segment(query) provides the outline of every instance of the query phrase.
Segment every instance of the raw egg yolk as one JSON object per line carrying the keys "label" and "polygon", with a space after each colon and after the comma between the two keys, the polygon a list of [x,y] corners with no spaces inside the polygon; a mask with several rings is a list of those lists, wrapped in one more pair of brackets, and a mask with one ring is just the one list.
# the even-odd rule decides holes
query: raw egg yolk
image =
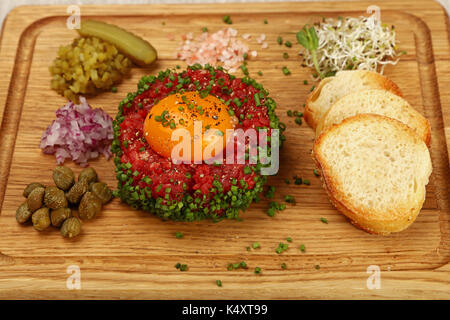
{"label": "raw egg yolk", "polygon": [[[171,158],[173,148],[181,141],[172,141],[172,133],[177,129],[186,129],[189,133],[191,151],[190,160],[182,153],[176,156],[183,160],[200,161],[208,160],[202,157],[204,149],[209,145],[209,150],[214,150],[215,144],[223,143],[217,146],[221,153],[226,145],[226,129],[233,129],[237,121],[236,117],[230,116],[227,105],[216,97],[211,95],[202,98],[198,92],[190,92],[178,93],[167,96],[152,107],[146,117],[144,125],[144,134],[147,141],[152,149],[163,157]],[[201,123],[201,155],[194,151],[194,140],[199,139],[199,126]],[[197,129],[194,131],[194,125],[196,121],[202,121],[195,125]],[[212,157],[217,155],[212,151]]]}

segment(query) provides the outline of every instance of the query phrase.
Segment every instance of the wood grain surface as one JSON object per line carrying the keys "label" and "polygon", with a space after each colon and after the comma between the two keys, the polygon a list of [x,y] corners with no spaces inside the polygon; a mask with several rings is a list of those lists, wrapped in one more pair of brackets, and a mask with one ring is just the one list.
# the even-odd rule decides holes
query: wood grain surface
{"label": "wood grain surface", "polygon": [[[39,234],[30,226],[21,226],[15,220],[15,209],[23,201],[22,190],[32,180],[52,185],[51,172],[55,165],[55,156],[41,154],[39,147],[41,134],[54,118],[56,109],[67,102],[50,88],[49,67],[60,45],[69,44],[77,34],[65,26],[67,15],[65,6],[19,7],[10,13],[4,25],[0,48],[0,298],[38,298],[207,299],[372,299],[383,298],[450,299],[449,233],[450,203],[449,199],[450,181],[448,146],[450,142],[450,56],[447,18],[442,8],[432,1],[397,1],[349,3],[277,3],[202,5],[82,6],[82,18],[91,17],[119,25],[149,40],[158,50],[159,60],[149,68],[132,70],[130,77],[118,86],[118,93],[102,93],[88,102],[114,115],[120,100],[130,91],[134,91],[140,77],[183,63],[172,58],[182,33],[192,31],[197,36],[205,25],[212,32],[224,27],[221,17],[230,13],[234,27],[241,33],[251,33],[250,48],[258,51],[258,57],[249,61],[248,67],[252,76],[264,84],[278,104],[277,113],[287,125],[287,143],[282,150],[279,175],[269,178],[269,184],[276,186],[278,201],[288,194],[294,195],[297,202],[273,218],[266,215],[267,201],[255,204],[242,215],[244,221],[202,222],[189,223],[163,222],[148,213],[133,210],[116,199],[105,207],[99,218],[83,224],[83,234],[75,240],[64,240],[55,228]],[[432,127],[431,151],[434,170],[427,192],[425,205],[416,222],[406,231],[386,237],[369,235],[355,228],[331,206],[318,178],[313,175],[314,166],[310,153],[314,134],[306,125],[299,126],[285,114],[288,109],[301,111],[312,84],[304,85],[303,80],[310,80],[311,70],[300,67],[295,34],[304,24],[316,21],[324,16],[362,15],[370,4],[380,6],[382,22],[395,25],[400,48],[408,52],[396,66],[388,67],[385,73],[399,85],[408,101],[429,119]],[[101,158],[91,162],[103,181],[116,187],[113,162]],[[380,266],[382,288],[370,290],[367,286],[367,268],[372,265]],[[81,290],[69,290],[66,285],[70,265],[79,265],[81,272]],[[285,185],[284,180],[294,174],[309,179],[311,186]],[[279,256],[274,249],[289,236],[293,239],[288,250]],[[227,271],[227,264],[245,260],[248,270]],[[262,50],[254,39],[262,33],[266,33],[269,49]],[[275,40],[279,35],[295,44],[291,49],[278,45]],[[174,266],[177,262],[189,264],[188,272],[180,272]],[[261,249],[245,250],[256,240],[261,244]],[[286,65],[293,74],[285,77],[281,70]],[[81,169],[69,161],[69,165],[77,174]],[[254,275],[253,268],[262,267],[262,274]],[[174,238],[177,231],[184,233],[184,239]],[[222,280],[223,288],[216,287],[216,279]],[[306,254],[299,250],[300,244],[306,245]],[[289,60],[283,59],[283,52],[289,52]],[[280,269],[283,262],[287,264],[287,270]],[[324,216],[329,224],[319,221]],[[174,34],[176,41],[168,40]],[[256,74],[260,69],[263,77]]]}

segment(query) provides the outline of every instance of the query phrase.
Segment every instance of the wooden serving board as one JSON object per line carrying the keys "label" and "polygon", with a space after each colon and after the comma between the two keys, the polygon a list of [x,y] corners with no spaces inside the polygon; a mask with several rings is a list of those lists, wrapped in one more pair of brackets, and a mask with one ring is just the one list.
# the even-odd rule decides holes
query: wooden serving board
{"label": "wooden serving board", "polygon": [[[54,156],[43,154],[39,148],[41,134],[55,117],[54,111],[67,101],[50,89],[49,67],[60,45],[68,44],[78,35],[65,27],[67,15],[65,6],[20,7],[12,11],[4,24],[0,47],[0,298],[49,298],[256,299],[395,298],[450,298],[450,265],[449,202],[450,178],[448,148],[450,137],[450,55],[447,18],[442,8],[433,1],[371,1],[367,2],[286,3],[201,5],[81,6],[82,18],[90,17],[119,25],[151,41],[158,51],[160,60],[148,69],[133,69],[130,77],[118,86],[118,93],[104,93],[88,100],[92,106],[102,108],[114,117],[119,101],[130,91],[134,91],[139,78],[182,63],[173,58],[182,33],[192,31],[197,36],[205,25],[211,32],[226,27],[221,18],[226,14],[232,15],[233,25],[240,33],[251,33],[250,47],[258,51],[258,57],[249,61],[250,74],[264,84],[278,104],[278,114],[287,125],[287,142],[281,153],[281,168],[279,174],[269,179],[269,183],[277,188],[277,201],[287,194],[293,194],[298,202],[272,218],[266,215],[267,201],[254,204],[243,216],[243,221],[202,222],[188,223],[163,222],[150,214],[133,210],[116,199],[105,207],[100,217],[84,224],[83,235],[73,240],[64,240],[56,229],[41,233],[15,222],[15,209],[23,201],[22,190],[32,180],[52,185],[51,173],[56,164]],[[408,101],[430,120],[432,128],[431,152],[434,169],[423,210],[415,223],[406,231],[386,237],[370,235],[355,228],[331,206],[318,178],[313,175],[314,166],[310,154],[314,133],[305,125],[299,126],[285,114],[288,109],[301,111],[312,84],[304,85],[303,81],[310,78],[311,70],[300,66],[295,34],[305,23],[311,23],[323,16],[357,16],[365,13],[367,7],[374,4],[380,6],[382,22],[395,25],[401,49],[408,51],[396,66],[387,68],[385,73],[399,85]],[[90,163],[110,186],[116,186],[113,162],[101,158]],[[70,265],[79,266],[81,273],[81,290],[69,290],[66,285]],[[380,289],[368,289],[368,266],[379,266],[380,272]],[[294,174],[309,179],[311,186],[285,185],[284,180]],[[227,271],[227,264],[246,260],[249,270]],[[293,238],[289,250],[279,255],[274,252],[280,242],[286,243],[287,236]],[[264,32],[270,47],[262,51],[254,39]],[[279,35],[295,44],[291,49],[278,45],[275,40]],[[188,272],[180,272],[174,266],[177,262],[189,264]],[[257,241],[262,245],[260,249],[247,251],[246,247]],[[293,73],[285,77],[280,69],[286,65]],[[262,274],[256,275],[252,272],[256,266],[262,267]],[[68,165],[78,173],[81,169],[69,161]],[[184,239],[174,238],[177,231],[184,233]],[[300,244],[306,245],[306,254],[299,250]],[[283,59],[283,52],[289,52],[289,60]],[[171,34],[177,37],[175,41],[168,40]],[[328,224],[321,223],[322,216],[328,220]],[[280,266],[283,262],[288,265],[285,271]],[[219,278],[224,287],[215,285]]]}

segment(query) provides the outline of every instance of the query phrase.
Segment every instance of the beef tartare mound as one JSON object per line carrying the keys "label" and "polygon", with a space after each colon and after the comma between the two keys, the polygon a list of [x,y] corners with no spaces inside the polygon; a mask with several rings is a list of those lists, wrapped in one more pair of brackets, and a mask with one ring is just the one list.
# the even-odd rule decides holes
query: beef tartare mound
{"label": "beef tartare mound", "polygon": [[[120,103],[118,113],[114,121],[114,139],[112,147],[118,182],[117,194],[123,201],[135,208],[151,212],[162,218],[183,221],[193,221],[208,218],[219,220],[223,218],[239,218],[239,212],[246,209],[254,200],[258,200],[267,177],[261,174],[261,169],[268,164],[262,164],[259,158],[249,162],[248,145],[245,154],[245,161],[228,163],[223,154],[223,160],[212,163],[193,161],[189,163],[174,163],[173,159],[167,155],[167,144],[164,135],[179,127],[185,128],[194,117],[206,120],[207,126],[216,125],[223,129],[216,129],[223,137],[225,128],[265,130],[267,136],[280,141],[280,146],[284,138],[281,132],[285,129],[275,113],[276,104],[262,85],[247,77],[240,79],[227,73],[220,67],[216,69],[210,66],[193,65],[183,72],[171,70],[162,71],[156,76],[145,76],[139,81],[137,93],[131,93]],[[202,102],[196,105],[191,104],[186,97]],[[280,129],[280,134],[271,136],[272,129]],[[268,137],[267,142],[269,156],[271,143]]]}

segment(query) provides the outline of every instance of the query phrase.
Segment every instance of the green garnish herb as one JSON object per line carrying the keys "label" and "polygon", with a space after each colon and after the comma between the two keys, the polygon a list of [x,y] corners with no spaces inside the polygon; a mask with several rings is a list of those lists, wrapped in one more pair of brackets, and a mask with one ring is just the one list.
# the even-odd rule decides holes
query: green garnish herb
{"label": "green garnish herb", "polygon": [[261,76],[263,75],[262,71],[258,71],[257,73],[260,77]]}
{"label": "green garnish herb", "polygon": [[328,220],[327,219],[322,217],[321,219],[320,217],[321,222],[325,224],[328,224]]}
{"label": "green garnish herb", "polygon": [[254,242],[252,245],[252,248],[255,249],[260,248],[260,244],[258,242]]}
{"label": "green garnish herb", "polygon": [[281,266],[282,269],[286,269],[287,267],[286,263],[282,263]]}
{"label": "green garnish herb", "polygon": [[232,21],[230,16],[229,15],[225,15],[222,19],[224,23],[225,22],[227,24],[232,24]]}
{"label": "green garnish herb", "polygon": [[312,57],[314,66],[317,72],[321,78],[325,78],[324,77],[319,67],[317,56],[316,52],[318,48],[318,39],[314,26],[308,27],[308,25],[305,25],[296,35],[298,43],[302,45],[304,47],[309,51]]}
{"label": "green garnish herb", "polygon": [[305,185],[310,185],[310,181],[308,179],[304,179],[303,182]]}
{"label": "green garnish herb", "polygon": [[293,241],[291,237],[288,237],[286,240],[286,241],[291,242]]}
{"label": "green garnish herb", "polygon": [[319,177],[320,175],[320,174],[317,169],[314,169],[313,172],[315,176]]}
{"label": "green garnish herb", "polygon": [[302,178],[294,178],[294,184],[297,185],[301,185],[303,182]]}
{"label": "green garnish herb", "polygon": [[320,269],[320,265],[316,264],[318,265],[315,265],[315,269],[318,270]]}
{"label": "green garnish herb", "polygon": [[266,19],[264,19],[264,24],[268,24],[268,20]]}
{"label": "green garnish herb", "polygon": [[290,58],[289,57],[288,53],[286,52],[283,53],[283,58],[286,59]]}
{"label": "green garnish herb", "polygon": [[280,45],[282,45],[283,41],[282,37],[280,36],[278,37],[277,38],[277,43]]}
{"label": "green garnish herb", "polygon": [[279,242],[279,246],[275,249],[277,250],[275,250],[277,254],[280,254],[287,250],[289,246],[288,244],[280,243]]}
{"label": "green garnish herb", "polygon": [[301,244],[299,248],[301,252],[306,252],[306,248],[304,244]]}
{"label": "green garnish herb", "polygon": [[205,32],[203,33],[208,32],[208,28],[207,27],[203,27],[202,30],[202,32]]}
{"label": "green garnish herb", "polygon": [[285,202],[293,204],[297,203],[295,201],[295,198],[291,195],[286,195],[285,198]]}
{"label": "green garnish herb", "polygon": [[282,69],[283,74],[286,75],[286,76],[291,74],[290,70],[289,70],[285,65]]}
{"label": "green garnish herb", "polygon": [[183,238],[183,234],[180,232],[176,232],[175,236],[176,236],[177,239],[179,239]]}
{"label": "green garnish herb", "polygon": [[290,184],[290,180],[287,178],[285,178],[284,181],[286,184]]}
{"label": "green garnish herb", "polygon": [[218,287],[222,287],[222,281],[220,280],[216,280],[216,283]]}
{"label": "green garnish herb", "polygon": [[303,81],[304,85],[308,85],[308,81],[306,80]]}
{"label": "green garnish herb", "polygon": [[254,272],[256,274],[260,274],[261,272],[261,268],[259,267],[255,267]]}
{"label": "green garnish herb", "polygon": [[292,43],[289,41],[285,41],[285,45],[286,47],[291,48],[292,47]]}
{"label": "green garnish herb", "polygon": [[112,87],[111,90],[113,93],[117,93],[118,89],[117,91],[117,87]]}

